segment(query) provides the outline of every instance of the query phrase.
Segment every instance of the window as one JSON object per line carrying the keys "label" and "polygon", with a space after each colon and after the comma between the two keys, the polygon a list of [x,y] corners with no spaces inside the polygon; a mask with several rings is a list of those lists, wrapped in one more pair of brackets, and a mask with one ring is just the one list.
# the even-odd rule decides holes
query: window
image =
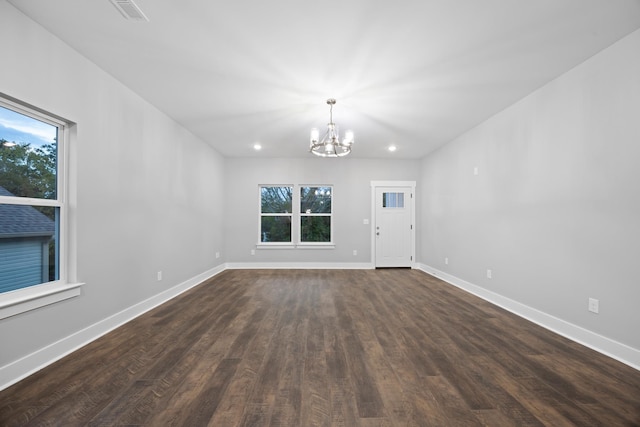
{"label": "window", "polygon": [[[5,317],[79,294],[79,290],[71,291],[65,282],[66,276],[64,251],[65,221],[66,215],[64,199],[64,144],[67,128],[66,123],[54,117],[0,96],[0,319]],[[39,296],[46,296],[46,302],[38,303]],[[26,301],[26,306],[20,306]]]}
{"label": "window", "polygon": [[293,187],[289,186],[260,186],[260,204],[261,208],[260,219],[260,242],[265,243],[292,243],[292,205]]}
{"label": "window", "polygon": [[300,243],[307,243],[313,242],[330,243],[332,240],[332,187],[300,187]]}
{"label": "window", "polygon": [[[263,185],[259,187],[260,193],[259,247],[292,247],[317,246],[332,247],[333,237],[332,205],[333,191],[333,186],[309,186],[289,185],[283,186]],[[297,206],[296,210],[291,208]]]}
{"label": "window", "polygon": [[383,208],[404,208],[404,192],[383,192]]}

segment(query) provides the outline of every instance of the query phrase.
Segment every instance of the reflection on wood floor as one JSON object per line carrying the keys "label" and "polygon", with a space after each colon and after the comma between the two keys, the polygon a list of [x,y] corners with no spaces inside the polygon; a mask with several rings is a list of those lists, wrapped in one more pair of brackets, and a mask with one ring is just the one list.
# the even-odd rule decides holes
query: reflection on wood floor
{"label": "reflection on wood floor", "polygon": [[539,327],[418,270],[229,270],[134,320],[0,393],[0,426],[38,425],[313,426],[491,426],[640,425],[640,372]]}

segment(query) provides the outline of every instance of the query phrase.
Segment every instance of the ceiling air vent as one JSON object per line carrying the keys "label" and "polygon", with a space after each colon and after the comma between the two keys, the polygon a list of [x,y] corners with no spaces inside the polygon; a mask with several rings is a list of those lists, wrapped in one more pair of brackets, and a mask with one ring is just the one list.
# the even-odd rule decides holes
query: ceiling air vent
{"label": "ceiling air vent", "polygon": [[140,21],[149,21],[149,20],[138,6],[131,0],[110,0],[111,2],[118,10],[127,20]]}

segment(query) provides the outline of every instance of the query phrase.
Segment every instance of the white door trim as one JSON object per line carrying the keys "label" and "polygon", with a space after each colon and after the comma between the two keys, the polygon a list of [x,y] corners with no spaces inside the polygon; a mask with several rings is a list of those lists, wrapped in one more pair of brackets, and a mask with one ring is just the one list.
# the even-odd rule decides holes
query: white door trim
{"label": "white door trim", "polygon": [[376,261],[376,232],[375,228],[376,220],[376,188],[381,187],[410,187],[412,196],[411,217],[412,228],[411,233],[411,268],[417,268],[415,248],[416,244],[416,217],[415,213],[416,209],[416,194],[415,190],[416,186],[416,181],[371,181],[371,219],[371,260],[375,269]]}

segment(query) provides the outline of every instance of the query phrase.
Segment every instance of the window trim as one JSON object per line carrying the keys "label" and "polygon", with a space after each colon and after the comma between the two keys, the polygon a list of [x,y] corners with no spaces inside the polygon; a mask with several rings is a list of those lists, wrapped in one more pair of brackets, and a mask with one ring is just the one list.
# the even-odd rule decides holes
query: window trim
{"label": "window trim", "polygon": [[29,205],[55,207],[59,208],[59,237],[58,280],[48,282],[0,293],[0,320],[80,295],[80,288],[84,283],[70,283],[71,266],[75,267],[75,260],[71,256],[69,241],[71,236],[70,231],[67,193],[69,188],[68,169],[69,144],[74,124],[69,121],[0,93],[0,105],[24,115],[52,125],[58,127],[57,152],[56,199],[44,199],[21,197],[0,196],[0,203],[16,205]]}
{"label": "window trim", "polygon": [[[257,234],[258,240],[256,246],[257,249],[335,249],[334,236],[334,194],[335,188],[333,184],[258,184],[258,215]],[[330,214],[318,214],[314,216],[327,216],[331,217],[331,242],[301,242],[301,217],[307,215],[300,212],[300,189],[303,187],[327,187],[331,188],[331,202],[332,206]],[[261,219],[263,215],[272,216],[282,216],[285,214],[263,214],[261,210],[261,189],[265,187],[288,187],[292,188],[292,212],[290,213],[291,221],[291,242],[261,242]]]}
{"label": "window trim", "polygon": [[[335,190],[333,185],[329,184],[325,185],[313,184],[306,184],[297,186],[298,203],[297,204],[298,223],[297,234],[297,246],[302,247],[307,247],[311,248],[316,247],[335,247],[334,242],[334,192]],[[301,210],[300,190],[303,188],[311,188],[314,187],[321,187],[330,188],[331,194],[331,213],[313,213],[309,214],[300,212]],[[302,216],[315,217],[330,217],[330,240],[327,242],[312,242],[302,241]]]}
{"label": "window trim", "polygon": [[[257,234],[258,240],[257,247],[282,248],[291,248],[295,247],[294,240],[295,225],[294,220],[295,192],[295,185],[291,184],[260,184],[258,187],[258,225],[257,223],[258,230]],[[262,188],[276,188],[278,187],[284,188],[285,187],[291,188],[292,193],[291,210],[293,212],[285,213],[262,213]],[[290,231],[291,240],[287,242],[263,242],[261,237],[262,229],[262,218],[265,216],[283,217],[288,216],[291,220],[291,233]]]}

